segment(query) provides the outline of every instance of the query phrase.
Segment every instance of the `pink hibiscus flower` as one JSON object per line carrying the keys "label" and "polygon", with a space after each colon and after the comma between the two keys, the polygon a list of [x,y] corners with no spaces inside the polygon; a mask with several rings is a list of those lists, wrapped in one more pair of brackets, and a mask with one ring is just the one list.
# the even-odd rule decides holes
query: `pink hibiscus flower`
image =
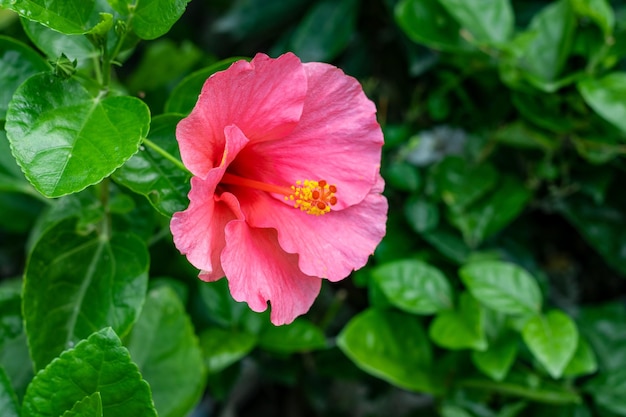
{"label": "pink hibiscus flower", "polygon": [[294,55],[289,53],[274,60],[260,53],[250,62],[238,61],[225,71],[214,74],[206,81],[196,105],[190,115],[179,123],[176,133],[183,162],[192,173],[189,208],[174,214],[171,224],[175,245],[200,272],[200,279],[212,282],[226,275],[233,299],[247,302],[253,311],[263,311],[271,304],[271,321],[275,324],[286,324],[308,311],[319,292],[322,278],[337,282],[365,264],[385,233],[387,202],[381,194],[384,184],[379,172],[383,136],[375,115],[375,106],[364,94],[358,82],[331,65],[320,63],[303,63]]}

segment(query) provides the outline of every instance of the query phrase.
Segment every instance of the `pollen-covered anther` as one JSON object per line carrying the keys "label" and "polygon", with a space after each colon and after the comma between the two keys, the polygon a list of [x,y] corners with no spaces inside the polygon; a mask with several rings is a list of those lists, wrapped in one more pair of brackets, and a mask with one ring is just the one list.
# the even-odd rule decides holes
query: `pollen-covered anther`
{"label": "pollen-covered anther", "polygon": [[294,207],[299,209],[309,214],[318,216],[330,212],[332,206],[338,203],[335,194],[338,188],[334,185],[330,185],[324,180],[316,181],[308,180],[296,181],[295,185],[291,186],[292,194],[286,198],[294,202]]}

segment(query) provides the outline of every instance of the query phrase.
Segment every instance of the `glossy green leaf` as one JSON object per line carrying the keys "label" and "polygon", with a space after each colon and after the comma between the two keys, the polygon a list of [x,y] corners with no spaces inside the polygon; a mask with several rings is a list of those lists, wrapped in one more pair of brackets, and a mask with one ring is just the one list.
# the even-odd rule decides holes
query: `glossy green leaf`
{"label": "glossy green leaf", "polygon": [[595,354],[588,342],[580,336],[578,342],[574,355],[563,371],[563,375],[568,377],[575,376],[580,376],[590,374],[596,372],[598,366]]}
{"label": "glossy green leaf", "polygon": [[[182,169],[151,147],[144,144],[137,153],[113,174],[115,181],[148,198],[151,204],[162,214],[169,217],[175,212],[184,210],[189,204],[188,198],[190,173]],[[148,139],[168,154],[180,160],[180,156],[175,134],[177,124],[183,117],[176,115],[159,115],[153,119]]]}
{"label": "glossy green leaf", "polygon": [[613,72],[601,78],[587,78],[581,81],[577,84],[578,90],[588,105],[598,114],[624,132],[626,132],[626,72]]}
{"label": "glossy green leaf", "polygon": [[112,7],[129,21],[129,26],[140,38],[149,40],[154,39],[167,33],[173,25],[181,16],[190,0],[107,0]]}
{"label": "glossy green leaf", "polygon": [[241,326],[246,320],[250,316],[251,312],[246,303],[234,301],[230,294],[227,279],[223,279],[213,282],[198,282],[204,312],[208,315],[208,319],[219,326],[231,328],[241,328]]}
{"label": "glossy green leaf", "polygon": [[141,313],[128,338],[127,347],[132,357],[139,368],[143,377],[150,385],[156,409],[160,417],[173,417],[187,415],[197,403],[204,389],[205,381],[204,363],[201,350],[190,320],[181,301],[173,290],[165,285],[149,291]]}
{"label": "glossy green leaf", "polygon": [[585,386],[585,390],[591,394],[596,404],[605,408],[621,416],[626,416],[626,403],[624,400],[624,394],[626,391],[626,368],[622,368],[602,373],[598,375],[594,378]]}
{"label": "glossy green leaf", "polygon": [[0,410],[2,410],[2,417],[20,417],[19,409],[19,405],[17,397],[14,391],[10,380],[1,365],[0,368]]}
{"label": "glossy green leaf", "polygon": [[509,0],[440,0],[440,2],[446,9],[459,23],[463,27],[470,33],[476,42],[502,43],[507,41],[513,33],[514,25],[514,19],[513,10]]}
{"label": "glossy green leaf", "polygon": [[4,36],[0,36],[0,82],[3,86],[0,90],[0,120],[5,119],[9,102],[13,94],[20,84],[33,74],[49,70],[49,65],[33,50],[26,45],[15,40]]}
{"label": "glossy green leaf", "polygon": [[460,34],[460,26],[437,0],[402,0],[395,6],[395,17],[398,24],[408,37],[415,42],[424,44],[434,48],[449,51],[459,51],[468,50],[471,48],[468,42],[463,39]]}
{"label": "glossy green leaf", "polygon": [[587,17],[595,22],[602,30],[606,38],[608,38],[612,35],[615,22],[615,15],[611,6],[607,0],[571,0],[571,2],[575,12],[579,15]]}
{"label": "glossy green leaf", "polygon": [[447,279],[441,271],[436,268],[418,260],[402,260],[383,264],[375,268],[372,272],[374,278],[391,304],[409,313],[422,314],[432,314],[442,310],[452,308],[452,289]]}
{"label": "glossy green leaf", "polygon": [[496,186],[498,178],[498,174],[494,167],[488,164],[472,165],[464,159],[454,156],[450,156],[443,160],[433,168],[432,175],[438,194],[445,203],[453,210],[462,210],[492,189]]}
{"label": "glossy green leaf", "polygon": [[94,9],[97,0],[0,0],[0,8],[6,8],[12,10],[26,18],[40,23],[64,34],[81,34],[86,32],[97,23],[98,15]]}
{"label": "glossy green leaf", "polygon": [[576,196],[567,200],[560,208],[565,217],[580,233],[593,249],[597,251],[605,260],[611,266],[622,274],[626,276],[626,237],[622,232],[626,219],[626,215],[623,210],[608,203],[597,205],[587,198]]}
{"label": "glossy green leaf", "polygon": [[201,333],[200,338],[200,344],[203,351],[204,358],[207,369],[210,374],[218,373],[229,366],[237,362],[251,352],[256,345],[257,341],[257,337],[248,333],[222,329],[217,327],[210,327]]}
{"label": "glossy green leaf", "polygon": [[68,219],[46,230],[32,249],[25,274],[23,311],[31,354],[36,370],[41,369],[60,353],[103,326],[111,326],[120,334],[127,333],[139,314],[146,292],[149,258],[145,243],[134,235],[126,234],[115,234],[109,239],[94,233],[83,235],[76,232],[75,219]]}
{"label": "glossy green leaf", "polygon": [[459,275],[471,294],[484,305],[494,310],[507,314],[536,314],[541,311],[542,301],[541,291],[535,279],[527,272],[517,265],[496,261],[484,261],[467,264],[460,269]]}
{"label": "glossy green leaf", "polygon": [[470,254],[470,249],[459,235],[450,230],[444,229],[436,229],[422,234],[422,237],[442,254],[453,261],[458,264],[463,264],[468,258]]}
{"label": "glossy green leaf", "polygon": [[432,356],[431,347],[422,326],[415,317],[392,311],[369,309],[353,317],[339,335],[337,341],[339,348],[360,368],[369,373],[405,389],[427,392],[433,392],[437,390],[431,379],[430,372],[432,364]]}
{"label": "glossy green leaf", "polygon": [[22,281],[17,279],[5,280],[0,283],[0,369],[4,370],[11,383],[12,387],[20,398],[22,397],[33,375],[33,369],[29,354],[21,313],[21,297]]}
{"label": "glossy green leaf", "polygon": [[471,357],[473,363],[480,371],[494,380],[498,381],[502,381],[507,375],[516,358],[518,349],[518,339],[509,334],[505,337],[500,338],[493,343],[490,343],[488,350],[482,351],[473,351]]}
{"label": "glossy green leaf", "polygon": [[450,404],[446,404],[441,407],[441,411],[440,413],[441,417],[472,417],[472,414],[464,409],[462,407]]}
{"label": "glossy green leaf", "polygon": [[29,386],[23,401],[22,417],[53,417],[62,415],[66,410],[71,410],[75,403],[95,393],[100,393],[104,417],[156,417],[148,383],[142,379],[137,367],[131,360],[127,349],[123,347],[118,337],[111,328],[106,328],[92,334],[89,338],[78,343],[74,348],[67,351],[37,374]]}
{"label": "glossy green leaf", "polygon": [[184,78],[173,90],[166,103],[165,108],[165,113],[177,113],[185,115],[189,114],[195,105],[202,88],[207,79],[214,73],[225,70],[233,64],[232,63],[245,58],[241,57],[235,57],[222,60],[195,72]]}
{"label": "glossy green leaf", "polygon": [[326,340],[324,334],[321,329],[305,319],[299,318],[289,325],[279,326],[268,326],[261,332],[258,343],[261,348],[268,350],[286,353],[309,351],[326,347]]}
{"label": "glossy green leaf", "polygon": [[519,65],[531,77],[537,77],[539,81],[545,83],[554,82],[561,73],[569,55],[575,29],[575,19],[570,0],[559,0],[559,1],[547,4],[538,14],[533,17],[528,29],[529,35],[532,39],[523,51]]}
{"label": "glossy green leaf", "polygon": [[412,229],[418,233],[426,232],[435,228],[439,221],[439,210],[436,204],[427,199],[419,196],[408,199],[404,206],[404,212],[408,222]]}
{"label": "glossy green leaf", "polygon": [[288,34],[288,38],[280,51],[274,50],[275,54],[281,52],[292,51],[306,62],[329,62],[335,59],[347,46],[354,35],[359,2],[355,0],[322,0],[315,3],[293,31]]}
{"label": "glossy green leaf", "polygon": [[456,226],[463,234],[464,239],[469,247],[476,247],[486,239],[499,232],[517,217],[526,206],[531,196],[530,192],[517,178],[506,176],[501,180],[496,189],[462,212],[451,211],[449,215],[450,222]]}
{"label": "glossy green leaf", "polygon": [[85,397],[74,405],[71,409],[65,412],[61,417],[103,417],[102,403],[102,399],[99,392],[94,393]]}
{"label": "glossy green leaf", "polygon": [[120,166],[136,152],[140,142],[148,132],[150,116],[148,107],[137,98],[125,96],[101,97],[91,97],[81,84],[74,79],[62,80],[51,74],[46,73],[33,76],[19,87],[10,103],[7,115],[6,130],[14,155],[31,183],[45,196],[56,197],[79,191],[102,180]]}
{"label": "glossy green leaf", "polygon": [[446,310],[439,312],[429,327],[429,337],[438,345],[451,350],[464,349],[483,350],[487,349],[487,341],[485,335],[484,311],[482,306],[472,297],[466,293],[461,293],[459,300],[459,304],[457,310]]}
{"label": "glossy green leaf", "polygon": [[576,326],[569,316],[558,310],[553,310],[544,315],[536,315],[527,321],[522,331],[524,341],[534,356],[546,369],[551,376],[555,379],[561,377],[565,368],[574,355],[578,342],[578,331]]}
{"label": "glossy green leaf", "polygon": [[397,189],[410,192],[417,191],[422,183],[422,179],[418,170],[415,166],[404,161],[392,161],[389,165],[383,169],[383,175],[387,183]]}
{"label": "glossy green leaf", "polygon": [[601,370],[609,370],[620,369],[626,367],[626,345],[623,340],[626,340],[626,305],[618,301],[592,306],[586,306],[582,308],[578,323],[581,332],[592,347]]}
{"label": "glossy green leaf", "polygon": [[99,58],[100,52],[96,46],[84,35],[66,35],[42,25],[37,22],[26,19],[22,19],[22,25],[25,32],[29,38],[50,60],[54,60],[64,54],[71,61],[77,60],[77,65],[79,69],[93,64],[93,60]]}

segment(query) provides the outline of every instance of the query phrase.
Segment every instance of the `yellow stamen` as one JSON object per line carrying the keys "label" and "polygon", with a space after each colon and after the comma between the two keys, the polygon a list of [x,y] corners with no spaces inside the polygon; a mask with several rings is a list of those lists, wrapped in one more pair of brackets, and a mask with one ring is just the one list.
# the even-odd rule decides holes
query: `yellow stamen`
{"label": "yellow stamen", "polygon": [[294,205],[293,207],[312,215],[318,216],[330,212],[332,206],[338,202],[336,195],[337,189],[336,185],[330,185],[324,180],[316,181],[310,180],[296,181],[296,184],[290,187],[285,187],[253,180],[228,173],[225,173],[220,183],[247,187],[257,189],[262,191],[284,195],[285,200],[292,201]]}

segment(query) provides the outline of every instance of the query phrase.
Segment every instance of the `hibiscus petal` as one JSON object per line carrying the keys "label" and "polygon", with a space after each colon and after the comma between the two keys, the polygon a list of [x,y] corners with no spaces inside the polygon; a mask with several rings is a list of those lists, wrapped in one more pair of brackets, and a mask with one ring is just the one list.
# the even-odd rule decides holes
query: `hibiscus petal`
{"label": "hibiscus petal", "polygon": [[266,311],[268,300],[271,305],[271,320],[275,325],[288,324],[298,316],[307,312],[313,303],[321,288],[321,279],[304,274],[298,267],[298,256],[286,253],[279,247],[275,230],[251,228],[243,221],[231,221],[226,227],[226,247],[223,252],[221,259],[229,284],[231,294],[235,300],[247,302],[251,309],[257,312]]}
{"label": "hibiscus petal", "polygon": [[339,211],[335,211],[319,216],[313,216],[291,207],[263,193],[245,189],[236,189],[236,193],[247,221],[253,227],[277,229],[279,244],[286,252],[299,255],[299,270],[308,275],[322,277],[334,281],[342,280],[353,271],[365,265],[384,235],[388,208],[387,201],[381,194],[384,182],[379,175],[378,179],[372,190],[361,203]]}
{"label": "hibiscus petal", "polygon": [[379,171],[383,137],[381,129],[376,119],[374,104],[366,97],[358,81],[346,75],[338,68],[323,63],[305,63],[308,80],[308,90],[303,112],[297,127],[284,139],[253,144],[244,149],[233,164],[233,170],[243,176],[278,185],[292,185],[297,179],[324,180],[338,187],[336,211],[362,201],[375,183]]}
{"label": "hibiscus petal", "polygon": [[190,115],[179,123],[176,134],[179,143],[182,160],[187,168],[196,176],[205,177],[210,170],[218,165],[223,152],[225,140],[223,134],[224,128],[229,125],[237,125],[251,141],[262,141],[282,138],[293,130],[301,116],[307,89],[307,78],[303,64],[295,55],[288,53],[276,59],[270,59],[267,55],[259,54],[250,62],[237,61],[227,70],[214,74],[205,82],[197,103]]}
{"label": "hibiscus petal", "polygon": [[210,170],[204,180],[198,177],[191,177],[191,189],[189,194],[190,204],[186,211],[174,213],[169,227],[173,235],[175,245],[181,253],[186,255],[190,263],[201,270],[200,278],[208,282],[225,276],[220,261],[220,254],[225,246],[224,229],[227,223],[234,219],[243,217],[239,204],[235,196],[229,193],[216,194],[216,189],[227,167],[249,141],[236,126],[228,126],[223,130],[226,141],[225,148],[221,156],[219,166]]}

